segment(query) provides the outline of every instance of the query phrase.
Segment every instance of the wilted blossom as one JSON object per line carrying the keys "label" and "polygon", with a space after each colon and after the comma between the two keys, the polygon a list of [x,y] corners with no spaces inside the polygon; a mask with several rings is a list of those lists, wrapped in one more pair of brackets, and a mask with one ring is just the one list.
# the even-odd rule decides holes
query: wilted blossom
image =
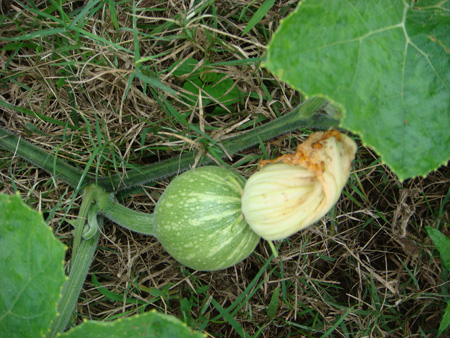
{"label": "wilted blossom", "polygon": [[310,135],[306,141],[298,146],[295,154],[284,155],[274,160],[262,162],[262,169],[251,176],[246,183],[242,199],[242,212],[247,222],[256,234],[267,240],[278,240],[286,238],[296,232],[313,224],[323,217],[336,203],[348,179],[352,162],[356,151],[356,144],[351,138],[334,130],[319,132]]}

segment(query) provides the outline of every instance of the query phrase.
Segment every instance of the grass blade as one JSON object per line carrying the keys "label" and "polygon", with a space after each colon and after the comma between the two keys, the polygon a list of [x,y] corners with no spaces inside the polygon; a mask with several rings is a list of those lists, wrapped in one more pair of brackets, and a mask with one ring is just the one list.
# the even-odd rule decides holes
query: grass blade
{"label": "grass blade", "polygon": [[68,28],[71,29],[84,17],[88,14],[92,7],[93,7],[100,1],[98,0],[94,0],[88,2],[80,13],[73,19]]}
{"label": "grass blade", "polygon": [[239,335],[239,336],[244,338],[248,336],[242,327],[230,313],[221,306],[218,302],[213,299],[212,298],[211,303],[219,312],[223,317],[234,329]]}
{"label": "grass blade", "polygon": [[267,13],[274,4],[276,0],[266,0],[260,7],[253,16],[247,25],[242,33],[242,35],[244,35],[248,33]]}
{"label": "grass blade", "polygon": [[352,309],[350,308],[348,308],[346,312],[340,317],[338,319],[333,326],[324,333],[320,338],[324,338],[329,337],[332,332],[339,326],[350,313]]}
{"label": "grass blade", "polygon": [[41,30],[24,34],[19,36],[11,37],[4,37],[0,38],[0,40],[7,41],[26,41],[31,40],[35,38],[41,38],[43,37],[55,35],[67,32],[66,28],[51,28],[53,29]]}
{"label": "grass blade", "polygon": [[101,43],[106,46],[110,46],[116,50],[120,50],[125,52],[131,55],[134,53],[130,50],[125,48],[118,44],[116,44],[100,36],[98,36],[76,26],[74,26],[72,30],[96,42]]}
{"label": "grass blade", "polygon": [[111,20],[112,20],[114,27],[117,30],[119,30],[119,26],[117,18],[116,8],[113,0],[107,0],[109,9],[110,11]]}
{"label": "grass blade", "polygon": [[136,70],[136,76],[142,81],[152,87],[161,89],[175,96],[177,96],[177,95],[176,91],[169,87],[165,85],[158,79],[154,77],[150,77],[146,75],[142,74],[140,70]]}

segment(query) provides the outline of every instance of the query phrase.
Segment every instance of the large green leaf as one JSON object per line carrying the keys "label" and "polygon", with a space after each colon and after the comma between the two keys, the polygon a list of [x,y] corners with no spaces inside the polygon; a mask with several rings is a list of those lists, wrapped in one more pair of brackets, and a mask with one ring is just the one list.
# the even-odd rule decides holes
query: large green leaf
{"label": "large green leaf", "polygon": [[[12,196],[0,194],[0,328],[0,337],[43,337],[48,332],[51,322],[57,317],[57,303],[61,294],[62,287],[66,279],[63,268],[64,264],[65,246],[54,237],[51,230],[44,222],[41,214],[25,205],[18,195]],[[187,326],[173,316],[165,315],[152,311],[144,314],[109,322],[88,321],[63,334],[62,337],[83,337],[98,338],[131,337],[162,338],[166,337],[193,338],[203,338],[203,334],[191,331]]]}
{"label": "large green leaf", "polygon": [[295,12],[283,21],[269,45],[265,66],[284,81],[308,95],[322,95],[339,105],[343,110],[342,127],[359,134],[364,142],[376,150],[382,158],[397,174],[400,179],[426,174],[447,162],[450,157],[450,1],[442,0],[371,0],[302,0]]}
{"label": "large green leaf", "polygon": [[44,222],[41,214],[25,205],[18,195],[12,196],[0,194],[0,313],[0,336],[5,337],[43,337],[57,313],[57,303],[64,283],[66,279],[63,269],[65,246],[54,237],[51,230]]}
{"label": "large green leaf", "polygon": [[157,338],[204,338],[205,336],[200,333],[193,332],[184,324],[173,316],[161,314],[154,310],[143,314],[117,320],[110,322],[88,321],[65,333],[60,336],[62,338],[83,338],[87,337],[92,338],[121,338],[128,337]]}

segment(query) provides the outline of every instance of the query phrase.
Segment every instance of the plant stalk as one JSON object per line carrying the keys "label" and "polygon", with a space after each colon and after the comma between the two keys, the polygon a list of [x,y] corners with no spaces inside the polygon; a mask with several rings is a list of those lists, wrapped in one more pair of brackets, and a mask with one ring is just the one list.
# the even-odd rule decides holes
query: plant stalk
{"label": "plant stalk", "polygon": [[81,243],[83,230],[86,223],[88,214],[94,200],[95,194],[95,186],[91,185],[84,189],[84,194],[82,203],[75,223],[74,238],[73,246],[72,251],[72,258],[77,256],[78,249]]}
{"label": "plant stalk", "polygon": [[122,205],[116,200],[114,198],[112,194],[106,192],[103,188],[94,185],[87,187],[95,193],[93,195],[100,213],[112,221],[132,231],[148,235],[155,236],[153,222],[153,214],[144,213],[130,209]]}
{"label": "plant stalk", "polygon": [[[325,130],[331,127],[338,127],[340,121],[325,114],[318,114],[317,111],[325,106],[328,101],[321,97],[312,97],[300,105],[295,108],[289,113],[263,125],[246,132],[241,135],[220,142],[230,156],[240,151],[251,147],[261,142],[298,129],[309,128],[313,128]],[[194,162],[198,154],[190,152],[171,159],[152,164],[136,169],[128,171],[125,175],[115,175],[108,178],[101,178],[97,183],[109,192],[113,191],[118,192],[132,188],[161,178],[168,177],[188,169]],[[202,154],[197,164],[202,165],[213,162],[206,154]],[[222,158],[226,156],[224,152]]]}
{"label": "plant stalk", "polygon": [[[94,257],[101,231],[97,231],[95,235],[90,240],[82,240],[76,256],[70,270],[69,277],[63,288],[62,296],[58,305],[58,309],[59,315],[52,324],[49,332],[46,337],[49,338],[53,338],[57,336],[57,334],[64,331],[75,307],[77,301],[91,264]],[[98,225],[100,230],[103,225],[103,216],[97,216]]]}
{"label": "plant stalk", "polygon": [[122,205],[117,202],[115,202],[113,207],[107,210],[100,211],[102,215],[114,222],[132,231],[151,236],[155,236],[154,230],[153,219],[153,214],[150,214],[133,210],[126,207]]}
{"label": "plant stalk", "polygon": [[[223,159],[227,154],[232,155],[240,151],[251,147],[261,142],[298,129],[312,128],[324,130],[333,127],[338,127],[339,120],[326,114],[318,114],[317,111],[326,105],[327,100],[320,97],[312,97],[287,114],[263,125],[246,132],[241,135],[224,140],[220,143],[226,151],[221,154]],[[75,188],[82,188],[87,184],[94,181],[93,177],[59,159],[56,155],[50,154],[15,135],[0,128],[0,146],[47,171]],[[190,152],[171,159],[152,164],[127,172],[123,175],[113,175],[109,177],[99,179],[98,184],[108,192],[120,192],[159,179],[164,178],[189,169],[194,162],[198,154]],[[202,154],[197,165],[207,164],[213,161],[206,154]]]}

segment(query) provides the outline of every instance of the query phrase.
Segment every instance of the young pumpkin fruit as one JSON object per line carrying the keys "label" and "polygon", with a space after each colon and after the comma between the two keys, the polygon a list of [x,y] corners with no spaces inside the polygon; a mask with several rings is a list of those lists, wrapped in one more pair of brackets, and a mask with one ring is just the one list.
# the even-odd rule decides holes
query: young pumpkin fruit
{"label": "young pumpkin fruit", "polygon": [[167,252],[179,262],[189,267],[197,270],[210,271],[225,269],[245,259],[252,253],[261,238],[255,234],[243,218],[241,211],[241,196],[245,181],[241,176],[230,170],[219,167],[207,166],[188,171],[175,178],[164,191],[155,208],[154,215],[154,229],[155,235]]}

